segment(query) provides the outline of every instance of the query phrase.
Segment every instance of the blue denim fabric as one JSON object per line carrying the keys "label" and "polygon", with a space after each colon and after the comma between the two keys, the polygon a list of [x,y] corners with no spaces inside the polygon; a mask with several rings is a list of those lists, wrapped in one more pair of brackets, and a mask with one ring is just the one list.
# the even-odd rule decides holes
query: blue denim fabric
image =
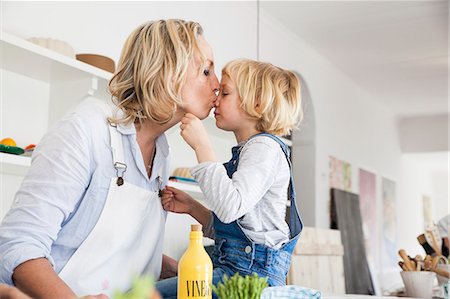
{"label": "blue denim fabric", "polygon": [[[248,275],[255,273],[263,277],[268,277],[268,282],[269,286],[285,286],[286,276],[290,266],[292,254],[303,226],[296,205],[296,196],[292,173],[292,165],[289,156],[290,152],[289,149],[280,139],[273,135],[265,133],[261,133],[250,137],[263,136],[271,138],[279,143],[285,155],[291,170],[291,174],[288,197],[291,203],[289,211],[289,225],[291,233],[291,240],[278,249],[269,248],[263,244],[257,244],[251,241],[245,234],[240,226],[239,219],[229,224],[222,223],[214,213],[215,247],[212,256],[213,263],[215,268],[220,268],[224,266],[228,266],[243,275]],[[237,169],[239,162],[239,156],[242,146],[237,146],[232,148],[232,159],[224,165],[230,178]]]}
{"label": "blue denim fabric", "polygon": [[[212,255],[212,259],[214,267],[213,278],[213,284],[216,285],[222,278],[224,273],[230,277],[237,272],[243,276],[255,273],[262,277],[267,277],[269,286],[281,286],[285,285],[287,274],[290,266],[292,254],[303,226],[296,205],[296,196],[292,173],[292,165],[289,156],[289,149],[280,139],[273,135],[265,133],[261,133],[253,136],[251,138],[258,136],[266,136],[273,139],[279,143],[285,155],[291,170],[291,174],[288,197],[291,203],[289,211],[289,224],[291,235],[290,240],[279,249],[274,249],[262,244],[257,244],[251,241],[245,234],[240,226],[239,219],[229,224],[222,223],[213,212],[214,217],[215,245]],[[176,298],[177,286],[177,277],[157,282],[156,287],[163,298]],[[232,148],[232,159],[224,165],[230,178],[237,169],[239,161],[239,156],[242,146],[236,146]],[[214,292],[212,298],[217,298]]]}

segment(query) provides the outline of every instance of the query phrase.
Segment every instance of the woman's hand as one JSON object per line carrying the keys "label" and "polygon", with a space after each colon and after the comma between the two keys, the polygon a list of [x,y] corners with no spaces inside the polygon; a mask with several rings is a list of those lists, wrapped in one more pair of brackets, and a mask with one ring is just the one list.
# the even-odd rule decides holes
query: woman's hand
{"label": "woman's hand", "polygon": [[28,296],[20,291],[18,288],[6,285],[7,284],[0,284],[0,298],[5,299],[30,299],[32,298]]}
{"label": "woman's hand", "polygon": [[186,193],[176,188],[167,186],[162,192],[161,200],[164,210],[176,213],[191,214],[191,210],[195,203],[195,199]]}
{"label": "woman's hand", "polygon": [[163,255],[162,262],[162,268],[161,272],[160,279],[164,279],[172,277],[177,276],[178,268],[178,262],[170,257],[165,255]]}
{"label": "woman's hand", "polygon": [[212,146],[205,128],[201,120],[194,115],[187,112],[184,117],[181,119],[181,123],[180,127],[181,131],[180,133],[184,140],[195,150],[198,162],[201,163],[207,161],[215,161],[215,156],[213,151]]}

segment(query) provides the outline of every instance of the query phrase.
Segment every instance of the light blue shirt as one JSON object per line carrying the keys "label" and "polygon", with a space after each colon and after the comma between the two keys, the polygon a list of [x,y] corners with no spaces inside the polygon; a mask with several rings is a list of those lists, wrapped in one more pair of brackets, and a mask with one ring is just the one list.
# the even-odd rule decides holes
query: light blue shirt
{"label": "light blue shirt", "polygon": [[[31,166],[19,190],[16,194],[13,204],[0,226],[0,283],[12,284],[12,273],[16,267],[27,260],[45,257],[50,261],[57,273],[63,268],[69,259],[91,231],[98,220],[106,200],[111,179],[117,175],[113,164],[108,125],[104,105],[100,100],[89,98],[82,102],[75,111],[68,114],[61,120],[43,137],[33,154]],[[136,132],[134,124],[127,126],[120,125],[116,128],[122,135],[125,160],[127,164],[127,170],[124,175],[124,180],[151,191],[158,190],[158,174],[163,180],[163,187],[167,184],[169,169],[169,148],[165,135],[159,136],[156,141],[156,153],[151,178],[148,177],[139,146],[136,141]]]}

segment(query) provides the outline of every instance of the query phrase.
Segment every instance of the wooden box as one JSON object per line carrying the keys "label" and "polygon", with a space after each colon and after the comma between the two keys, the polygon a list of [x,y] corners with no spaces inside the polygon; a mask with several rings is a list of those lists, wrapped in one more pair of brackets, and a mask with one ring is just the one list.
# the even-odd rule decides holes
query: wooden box
{"label": "wooden box", "polygon": [[293,254],[291,266],[288,276],[287,283],[315,289],[327,294],[345,294],[345,285],[343,261],[343,256],[344,252],[339,230],[324,229],[309,227],[304,227]]}

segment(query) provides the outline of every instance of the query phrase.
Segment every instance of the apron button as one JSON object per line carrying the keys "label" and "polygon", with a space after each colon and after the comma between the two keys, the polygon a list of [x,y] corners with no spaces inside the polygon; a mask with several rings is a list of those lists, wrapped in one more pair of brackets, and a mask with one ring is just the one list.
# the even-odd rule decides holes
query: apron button
{"label": "apron button", "polygon": [[246,246],[245,249],[244,249],[247,254],[251,252],[252,250],[253,249],[249,246]]}

